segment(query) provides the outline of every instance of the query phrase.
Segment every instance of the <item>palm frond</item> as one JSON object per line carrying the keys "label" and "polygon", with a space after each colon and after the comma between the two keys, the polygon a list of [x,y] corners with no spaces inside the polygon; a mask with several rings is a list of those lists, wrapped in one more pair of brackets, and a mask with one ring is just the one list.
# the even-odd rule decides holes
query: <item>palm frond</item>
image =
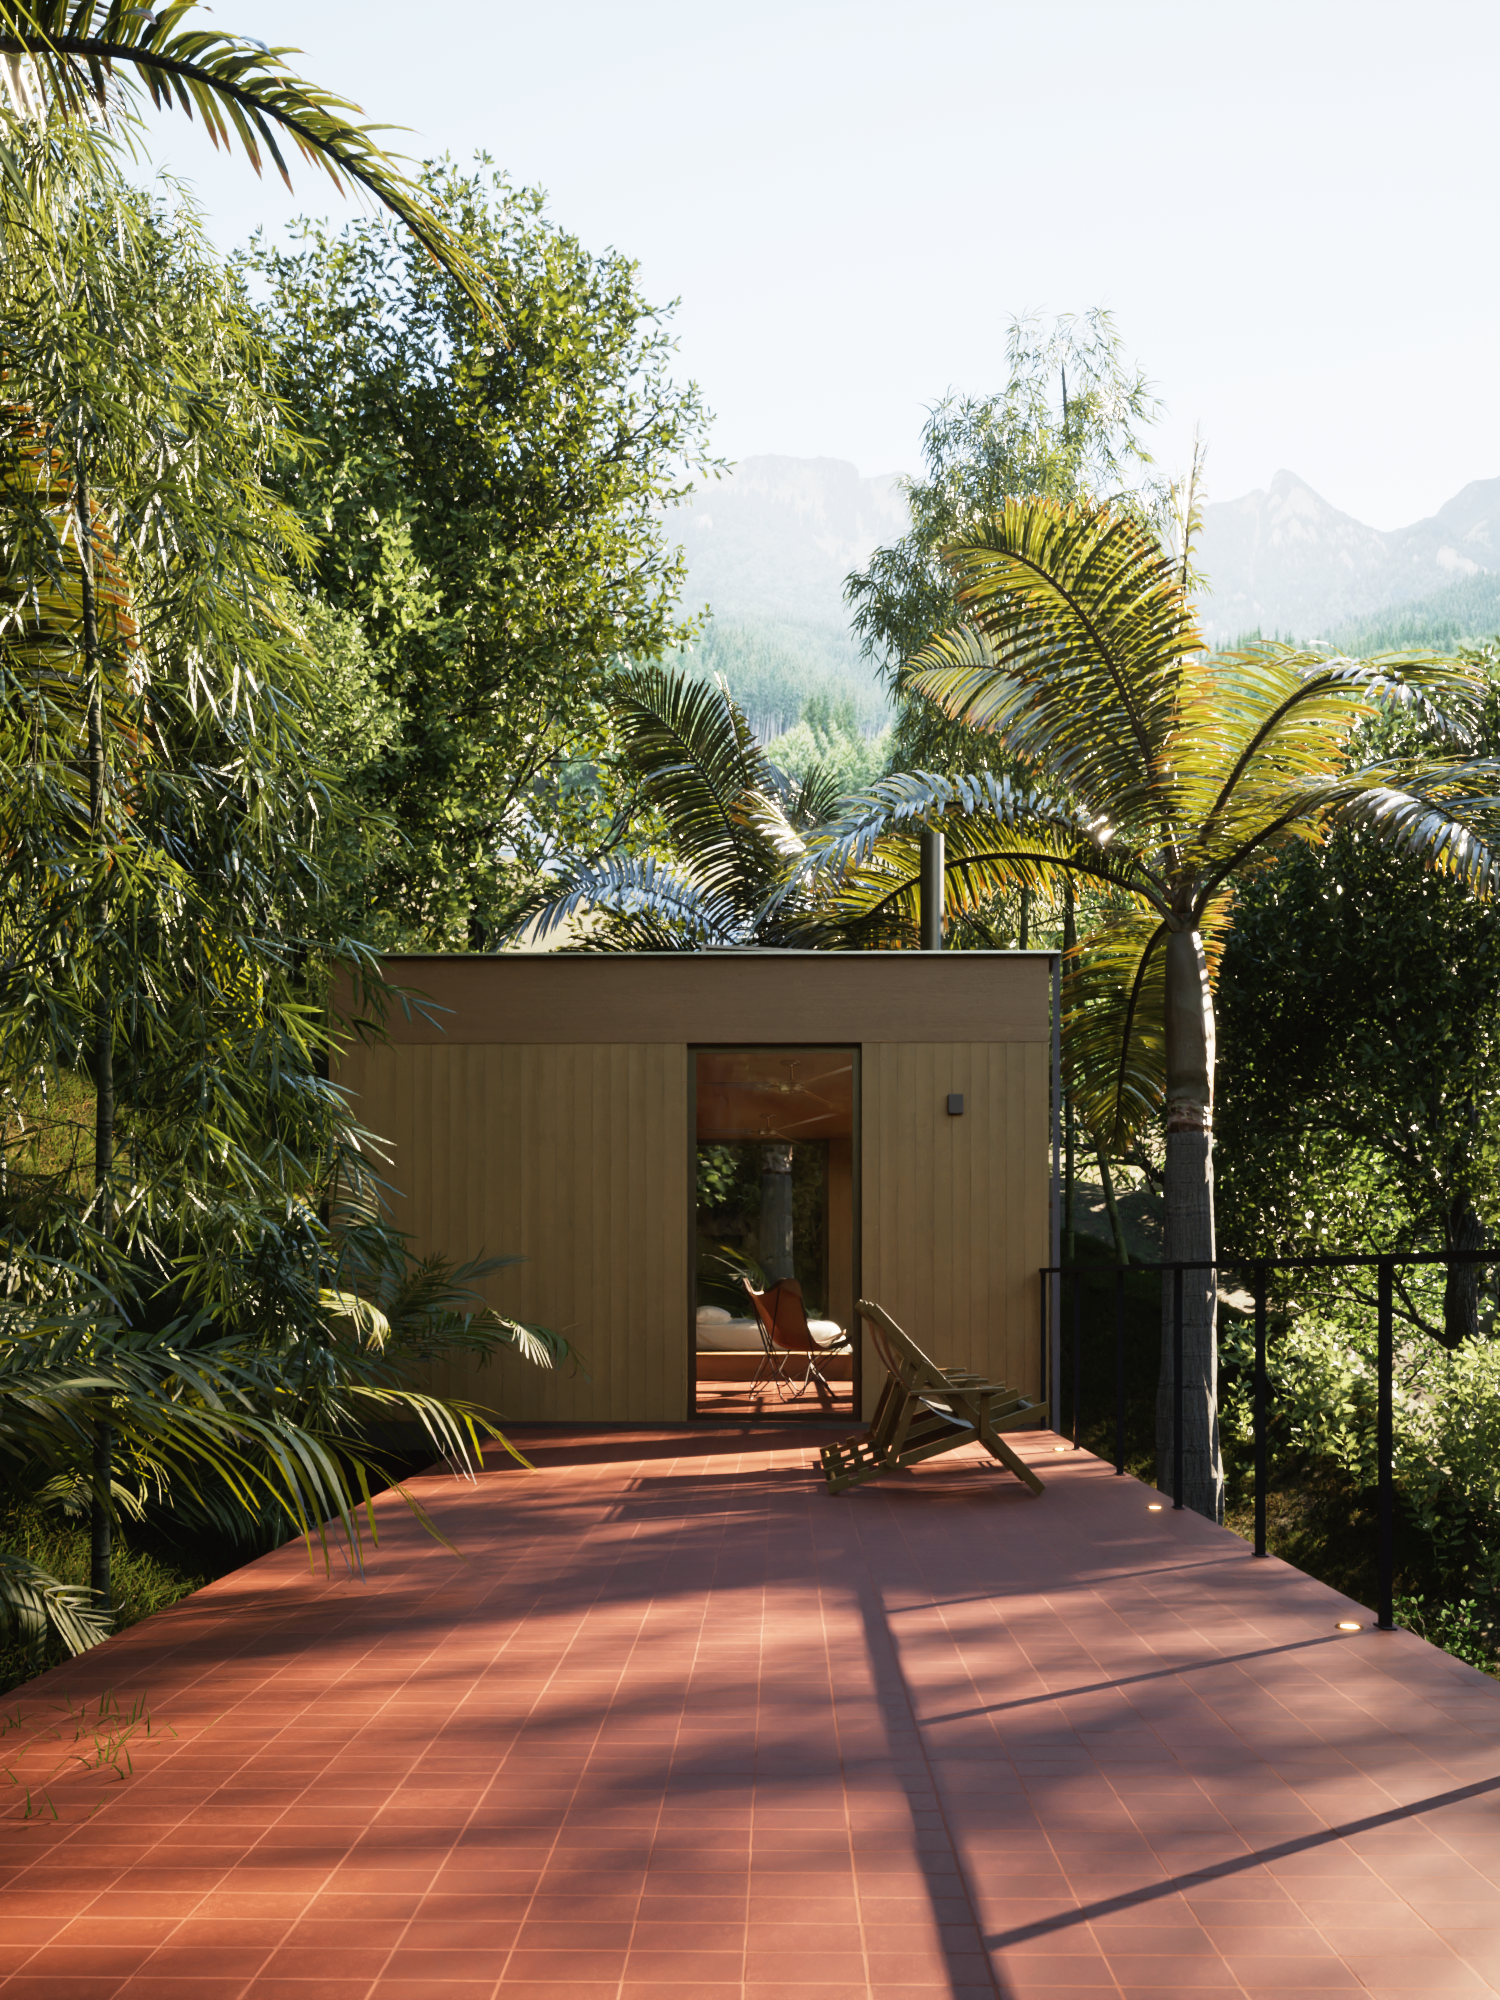
{"label": "palm frond", "polygon": [[1142,810],[1159,825],[1172,819],[1172,771],[1168,753],[1181,695],[1182,661],[1203,646],[1173,562],[1135,512],[1103,503],[1011,499],[978,533],[942,551],[967,622],[930,642],[903,668],[900,683],[936,702],[952,716],[993,732],[1009,752],[1091,807],[1124,818]]}
{"label": "palm frond", "polygon": [[[1108,1154],[1124,1151],[1162,1112],[1166,1082],[1165,983],[1167,926],[1151,911],[1114,908],[1100,914],[1086,939],[1065,959],[1063,994],[1063,1055],[1068,1088],[1087,1132]],[[1212,986],[1216,979],[1230,925],[1230,898],[1224,894],[1206,910],[1199,925]]]}
{"label": "palm frond", "polygon": [[483,282],[451,230],[420,201],[414,184],[375,141],[385,127],[364,123],[358,106],[299,77],[286,59],[298,53],[185,22],[199,11],[197,0],[174,0],[155,10],[123,0],[0,0],[0,55],[31,62],[47,99],[70,113],[92,115],[109,107],[110,86],[125,71],[138,77],[156,109],[175,108],[200,117],[214,145],[232,151],[237,142],[259,175],[264,151],[289,189],[292,184],[282,143],[328,175],[341,192],[345,179],[362,188],[394,214],[466,290],[482,312],[492,311]]}
{"label": "palm frond", "polygon": [[1315,652],[1270,644],[1190,661],[1174,751],[1182,820],[1196,851],[1205,858],[1232,846],[1265,814],[1266,801],[1294,785],[1333,778],[1347,771],[1351,737],[1359,725],[1383,713],[1404,712],[1440,741],[1464,751],[1471,745],[1485,694],[1483,680],[1457,662],[1419,653],[1388,654],[1368,660],[1331,659]]}
{"label": "palm frond", "polygon": [[651,856],[612,858],[577,869],[557,894],[541,904],[529,906],[515,926],[543,938],[571,920],[584,916],[606,920],[599,929],[591,931],[590,945],[600,949],[686,950],[746,941],[750,924],[737,899],[695,879],[679,866]]}
{"label": "palm frond", "polygon": [[[1070,881],[1091,880],[1121,894],[1147,900],[1153,880],[1141,857],[1116,839],[1110,824],[990,771],[954,777],[918,771],[891,775],[847,802],[847,816],[808,835],[805,855],[766,904],[767,913],[782,914],[804,935],[832,925],[908,931],[916,920],[922,827],[939,825],[945,833],[945,904],[954,911],[982,911],[1003,889],[1024,888],[1044,894],[1058,892]],[[803,906],[794,915],[788,907],[795,897]]]}
{"label": "palm frond", "polygon": [[844,796],[836,767],[821,762],[814,765],[799,779],[787,777],[781,795],[781,802],[787,823],[797,834],[805,833],[833,819]]}
{"label": "palm frond", "polygon": [[0,1549],[0,1632],[31,1644],[41,1640],[50,1629],[70,1653],[79,1654],[108,1637],[112,1622],[86,1586],[64,1583],[14,1551]]}
{"label": "palm frond", "polygon": [[626,759],[641,781],[645,796],[663,815],[689,877],[708,895],[737,910],[747,922],[767,886],[768,862],[745,818],[747,796],[772,797],[777,777],[757,745],[747,722],[722,681],[704,681],[681,671],[648,664],[616,675],[608,691]]}

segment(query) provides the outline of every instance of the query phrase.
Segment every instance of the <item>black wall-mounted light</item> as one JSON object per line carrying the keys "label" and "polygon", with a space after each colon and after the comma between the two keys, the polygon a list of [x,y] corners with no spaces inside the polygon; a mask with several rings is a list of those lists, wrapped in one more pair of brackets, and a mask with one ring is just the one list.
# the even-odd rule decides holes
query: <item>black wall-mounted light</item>
{"label": "black wall-mounted light", "polygon": [[949,1093],[947,1097],[947,1111],[949,1116],[959,1116],[964,1114],[964,1096],[960,1093]]}

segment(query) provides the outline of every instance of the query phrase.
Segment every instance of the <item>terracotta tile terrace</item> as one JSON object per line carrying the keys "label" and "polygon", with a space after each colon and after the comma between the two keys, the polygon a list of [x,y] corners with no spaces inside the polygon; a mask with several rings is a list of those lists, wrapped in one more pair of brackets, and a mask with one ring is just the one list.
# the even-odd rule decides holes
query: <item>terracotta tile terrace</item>
{"label": "terracotta tile terrace", "polygon": [[1500,1993],[1500,1686],[1408,1635],[1335,1629],[1365,1611],[1190,1514],[1147,1513],[1147,1491],[1042,1433],[1022,1443],[1050,1481],[1040,1501],[987,1461],[959,1457],[831,1499],[815,1475],[815,1428],[729,1426],[653,1433],[531,1434],[538,1470],[416,1482],[465,1560],[432,1545],[389,1494],[380,1501],[381,1545],[365,1581],[310,1572],[300,1544],[275,1552],[10,1699],[26,1721],[0,1743],[3,1756],[64,1697],[145,1696],[156,1728],[124,1783],[85,1772],[50,1783],[58,1819],[4,1808],[2,2000],[728,2000],[1067,2000]]}

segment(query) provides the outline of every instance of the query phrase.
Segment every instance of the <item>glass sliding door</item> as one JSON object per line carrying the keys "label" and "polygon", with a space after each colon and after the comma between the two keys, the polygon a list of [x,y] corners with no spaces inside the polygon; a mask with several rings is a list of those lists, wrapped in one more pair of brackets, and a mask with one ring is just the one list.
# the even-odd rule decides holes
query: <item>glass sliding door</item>
{"label": "glass sliding door", "polygon": [[693,1052],[694,1196],[692,1319],[694,1410],[697,1415],[852,1417],[856,1401],[855,1272],[857,1049],[775,1048],[700,1049]]}

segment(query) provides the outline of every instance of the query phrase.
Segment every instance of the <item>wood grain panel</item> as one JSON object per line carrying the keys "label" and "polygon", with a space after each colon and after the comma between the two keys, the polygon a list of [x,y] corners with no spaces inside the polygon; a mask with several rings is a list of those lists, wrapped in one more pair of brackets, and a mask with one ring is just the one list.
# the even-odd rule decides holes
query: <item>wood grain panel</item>
{"label": "wood grain panel", "polygon": [[[943,1043],[867,1045],[863,1052],[861,1148],[862,1192],[861,1280],[865,1296],[879,1301],[939,1365],[965,1367],[1003,1379],[1033,1396],[1039,1392],[1038,1267],[1047,1260],[1047,1050],[1043,1044]],[[864,1413],[869,1416],[884,1377],[865,1334]],[[950,1091],[964,1096],[964,1114],[949,1117],[945,1102]]]}
{"label": "wood grain panel", "polygon": [[430,998],[431,1014],[393,1009],[387,1030],[395,1045],[665,1043],[739,1045],[1047,1041],[1050,955],[1043,953],[791,953],[614,955],[503,954],[392,957],[383,963],[388,980]]}
{"label": "wood grain panel", "polygon": [[419,1255],[438,1250],[458,1261],[483,1254],[519,1253],[528,1260],[492,1278],[483,1289],[490,1302],[508,1314],[564,1331],[584,1355],[589,1374],[539,1371],[511,1358],[483,1371],[462,1359],[433,1366],[427,1377],[438,1392],[464,1396],[514,1419],[682,1421],[688,1403],[687,1056],[685,1048],[656,1045],[480,1045],[353,1048],[338,1072],[363,1123],[392,1144],[392,1218]]}

